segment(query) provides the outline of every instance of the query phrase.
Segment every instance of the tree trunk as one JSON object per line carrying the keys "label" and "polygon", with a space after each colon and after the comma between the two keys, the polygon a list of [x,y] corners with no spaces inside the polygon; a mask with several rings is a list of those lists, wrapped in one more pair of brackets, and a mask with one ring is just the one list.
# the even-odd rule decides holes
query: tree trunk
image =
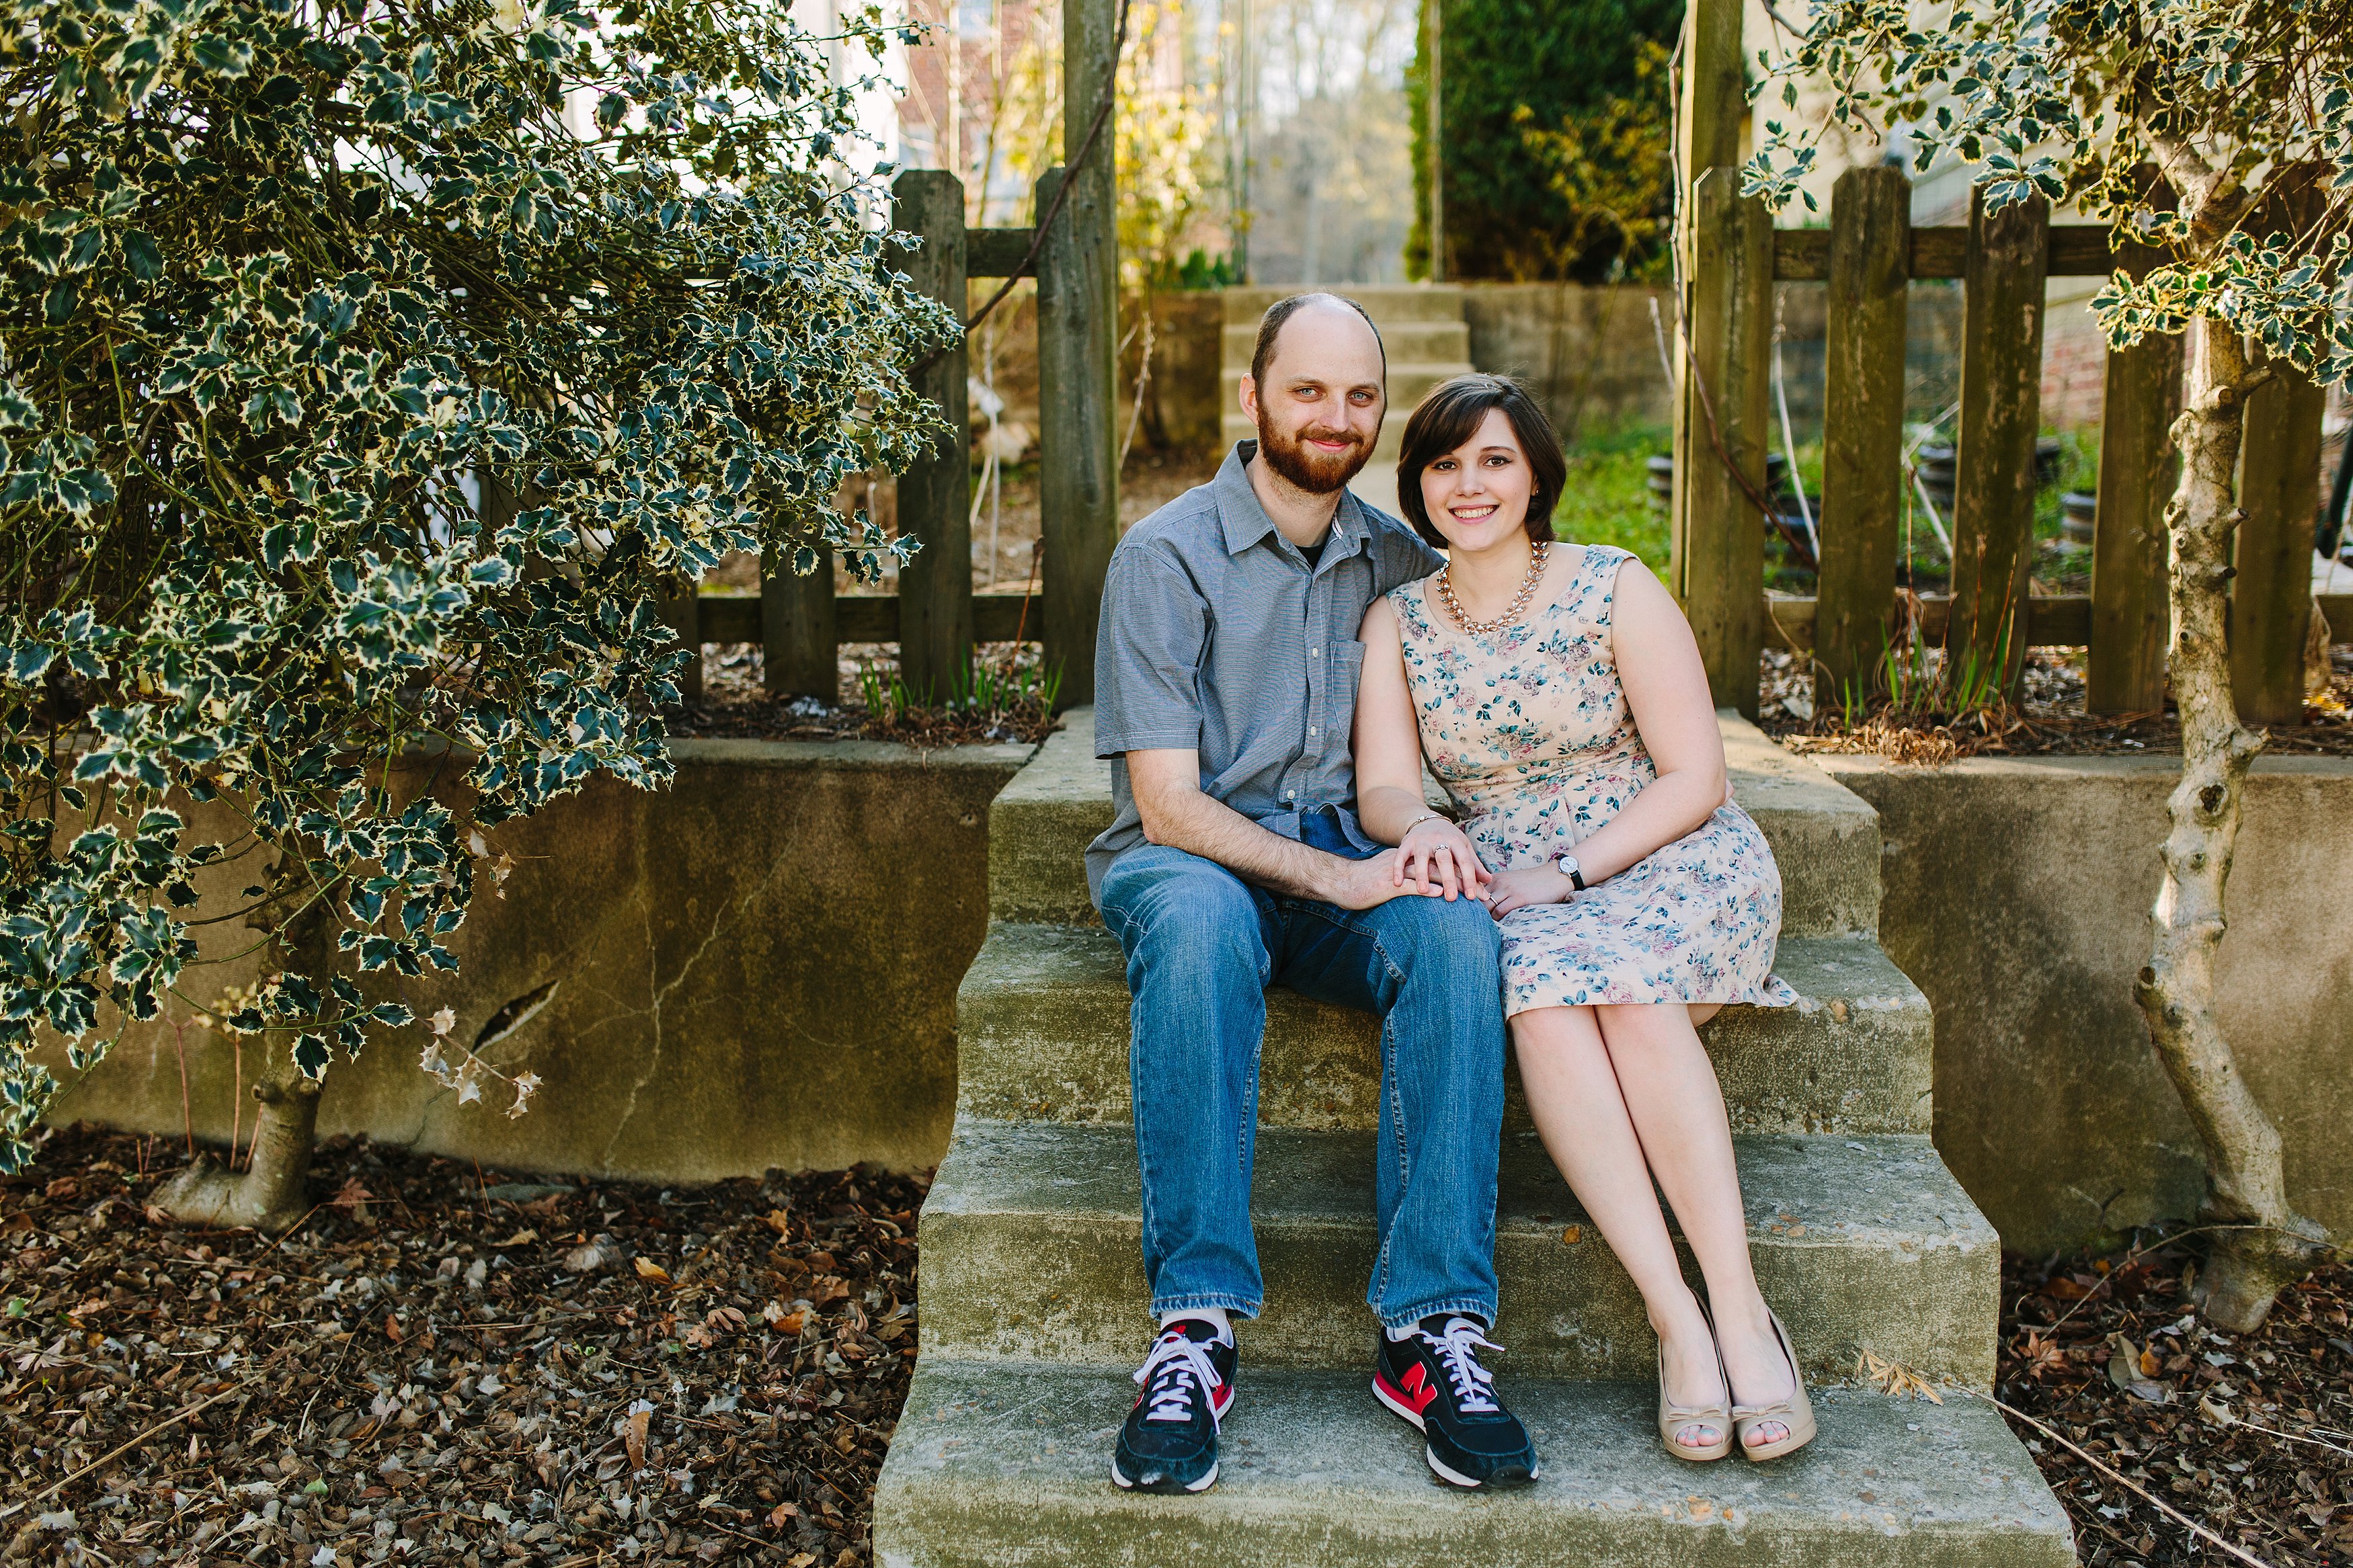
{"label": "tree trunk", "polygon": [[2266,1316],[2278,1289],[2313,1268],[2325,1232],[2292,1209],[2285,1192],[2281,1136],[2249,1089],[2217,1018],[2215,962],[2225,927],[2224,897],[2240,822],[2244,779],[2264,740],[2241,725],[2232,695],[2226,633],[2232,534],[2241,519],[2233,491],[2250,366],[2237,335],[2203,320],[2193,327],[2182,414],[2173,431],[2184,460],[2168,515],[2170,549],[2171,678],[2182,732],[2183,774],[2169,801],[2152,955],[2135,989],[2156,1049],[2204,1145],[2210,1179],[2202,1219],[2219,1228],[2198,1287],[2199,1303],[2212,1321],[2234,1331],[2251,1331]]}
{"label": "tree trunk", "polygon": [[[239,1173],[203,1152],[186,1169],[156,1189],[150,1201],[183,1222],[218,1227],[289,1228],[308,1212],[307,1177],[313,1147],[321,1084],[305,1077],[295,1065],[290,1044],[269,1055],[252,1090],[258,1106],[248,1169]],[[278,891],[247,916],[248,926],[274,932],[269,950],[274,967],[318,974],[335,961],[330,937],[334,923],[325,900],[300,904],[301,862],[290,856],[272,878]]]}
{"label": "tree trunk", "polygon": [[200,1153],[191,1165],[156,1191],[152,1201],[180,1220],[210,1226],[281,1229],[298,1222],[308,1210],[306,1178],[314,1140],[320,1086],[308,1080],[291,1064],[291,1051],[253,1087],[258,1107],[251,1165],[242,1173],[227,1169],[207,1153]]}

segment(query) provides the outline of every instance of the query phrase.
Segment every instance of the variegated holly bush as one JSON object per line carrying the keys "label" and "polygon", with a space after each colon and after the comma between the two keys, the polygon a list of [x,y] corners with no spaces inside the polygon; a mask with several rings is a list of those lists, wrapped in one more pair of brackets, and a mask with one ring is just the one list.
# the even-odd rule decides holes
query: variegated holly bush
{"label": "variegated holly bush", "polygon": [[[769,549],[808,570],[828,544],[871,576],[895,542],[831,508],[848,472],[905,461],[934,428],[904,371],[956,329],[885,264],[879,201],[841,166],[850,96],[778,0],[628,0],[608,13],[558,0],[0,0],[0,1171],[17,1168],[53,1080],[29,1055],[46,1034],[88,1062],[129,1022],[213,1005],[190,930],[199,921],[270,933],[324,921],[323,962],[274,967],[219,1016],[317,1074],[411,1016],[371,997],[368,973],[449,971],[485,828],[542,806],[601,773],[648,788],[670,776],[659,718],[686,655],[656,612],[659,596],[735,551]],[[183,804],[218,802],[240,829],[224,842],[195,841]],[[395,788],[390,760],[439,755],[445,788]],[[872,12],[836,45],[855,63],[878,56],[883,35]],[[238,900],[197,894],[198,868],[227,859]]]}

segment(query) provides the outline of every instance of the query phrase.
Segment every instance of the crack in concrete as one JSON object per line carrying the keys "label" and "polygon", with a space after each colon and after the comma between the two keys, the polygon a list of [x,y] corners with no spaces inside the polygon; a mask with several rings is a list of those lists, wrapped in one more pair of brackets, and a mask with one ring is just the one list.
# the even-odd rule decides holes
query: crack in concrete
{"label": "crack in concrete", "polygon": [[611,1171],[614,1152],[636,1112],[641,1091],[659,1071],[664,1049],[663,1014],[668,1000],[682,985],[734,916],[770,889],[792,858],[790,847],[797,839],[801,810],[797,805],[770,869],[756,886],[733,898],[723,900],[703,937],[667,985],[659,982],[659,948],[653,924],[653,910],[642,866],[635,882],[648,950],[649,1001],[645,1008],[629,1010],[621,1016],[640,1016],[650,1018],[653,1042],[644,1070],[635,1080],[599,1157],[600,1168]]}

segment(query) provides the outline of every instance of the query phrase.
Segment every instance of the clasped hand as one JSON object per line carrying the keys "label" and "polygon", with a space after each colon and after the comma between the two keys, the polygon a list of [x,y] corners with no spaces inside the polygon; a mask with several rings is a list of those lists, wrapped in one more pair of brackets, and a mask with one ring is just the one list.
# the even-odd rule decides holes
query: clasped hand
{"label": "clasped hand", "polygon": [[1390,874],[1393,886],[1425,896],[1440,896],[1451,900],[1461,897],[1484,902],[1494,874],[1480,860],[1467,836],[1458,825],[1440,817],[1431,817],[1413,825],[1398,846]]}

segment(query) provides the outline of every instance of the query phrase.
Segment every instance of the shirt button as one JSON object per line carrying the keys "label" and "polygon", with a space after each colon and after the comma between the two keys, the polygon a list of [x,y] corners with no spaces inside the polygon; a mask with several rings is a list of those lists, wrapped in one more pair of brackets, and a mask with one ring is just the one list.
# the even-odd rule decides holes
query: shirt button
{"label": "shirt button", "polygon": [[1290,791],[1285,791],[1283,796],[1286,801],[1293,798],[1293,792]]}
{"label": "shirt button", "polygon": [[1316,727],[1311,727],[1308,732],[1311,738],[1317,736],[1320,731]]}
{"label": "shirt button", "polygon": [[1310,650],[1311,658],[1320,658],[1320,647],[1312,647]]}

